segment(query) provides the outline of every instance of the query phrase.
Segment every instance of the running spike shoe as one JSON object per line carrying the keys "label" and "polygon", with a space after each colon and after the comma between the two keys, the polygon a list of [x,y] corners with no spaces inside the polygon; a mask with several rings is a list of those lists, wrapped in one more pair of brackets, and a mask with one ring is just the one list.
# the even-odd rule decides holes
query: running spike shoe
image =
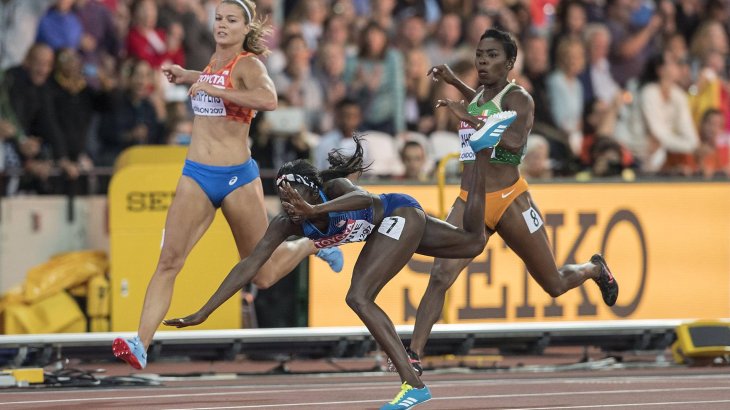
{"label": "running spike shoe", "polygon": [[491,148],[497,145],[501,138],[502,133],[513,123],[516,118],[516,111],[506,111],[504,112],[497,113],[488,117],[484,125],[473,134],[468,141],[474,153],[476,153],[487,148]]}
{"label": "running spike shoe", "polygon": [[144,346],[138,336],[136,336],[130,339],[116,338],[113,342],[112,348],[113,350],[114,356],[126,362],[134,368],[140,370],[146,368],[147,358]]}
{"label": "running spike shoe", "polygon": [[616,303],[619,292],[619,287],[615,278],[608,267],[604,258],[600,254],[596,254],[591,257],[592,263],[601,267],[601,271],[598,278],[594,279],[601,291],[604,302],[609,306],[612,306]]}
{"label": "running spike shoe", "polygon": [[380,407],[380,410],[392,410],[409,409],[414,407],[419,404],[426,402],[432,398],[430,390],[425,386],[421,388],[415,388],[404,382],[401,387],[401,391],[397,394],[393,400]]}

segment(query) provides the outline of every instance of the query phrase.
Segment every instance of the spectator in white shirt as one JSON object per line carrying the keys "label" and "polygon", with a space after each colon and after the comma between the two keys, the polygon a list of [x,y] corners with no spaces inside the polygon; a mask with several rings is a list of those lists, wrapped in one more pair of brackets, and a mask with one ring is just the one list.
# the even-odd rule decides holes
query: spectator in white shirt
{"label": "spectator in white shirt", "polygon": [[588,60],[586,69],[580,76],[583,87],[583,91],[584,103],[596,99],[609,104],[613,103],[618,95],[621,91],[621,89],[611,74],[608,57],[611,44],[611,34],[607,27],[602,24],[594,23],[587,26],[585,32],[584,37],[586,45]]}
{"label": "spectator in white shirt", "polygon": [[643,132],[634,133],[630,140],[622,141],[641,161],[642,171],[647,173],[672,172],[688,167],[692,155],[699,145],[699,139],[692,118],[686,93],[677,84],[680,71],[675,57],[667,52],[651,56],[640,79],[638,107],[639,113],[635,117],[643,121]]}

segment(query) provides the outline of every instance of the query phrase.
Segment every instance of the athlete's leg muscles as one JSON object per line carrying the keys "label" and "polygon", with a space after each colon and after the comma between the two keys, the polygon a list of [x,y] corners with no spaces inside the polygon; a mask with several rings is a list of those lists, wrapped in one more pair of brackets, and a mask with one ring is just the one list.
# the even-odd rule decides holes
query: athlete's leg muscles
{"label": "athlete's leg muscles", "polygon": [[531,198],[529,192],[525,192],[514,201],[505,212],[497,225],[496,230],[510,248],[522,259],[531,275],[550,296],[557,297],[568,291],[580,285],[588,279],[597,278],[600,272],[600,267],[590,262],[582,264],[568,264],[558,269],[549,242],[544,224],[532,233],[523,213],[531,208],[536,212],[534,221],[542,221],[543,219]]}
{"label": "athlete's leg muscles", "polygon": [[391,320],[375,302],[376,297],[383,287],[387,283],[401,270],[412,256],[424,229],[425,214],[418,209],[404,207],[394,211],[393,216],[405,217],[405,225],[397,239],[376,231],[372,233],[360,254],[354,268],[351,284],[345,301],[361,319],[380,346],[391,359],[403,381],[418,389],[424,385],[410,363],[406,352]]}
{"label": "athlete's leg muscles", "polygon": [[485,184],[483,178],[483,172],[489,160],[489,151],[483,151],[477,154],[477,159],[467,183],[467,189],[469,193],[459,224],[448,223],[429,217],[427,221],[426,230],[416,253],[442,258],[472,258],[480,254],[486,245],[487,237],[484,224],[485,206]]}
{"label": "athlete's leg muscles", "polygon": [[182,268],[185,260],[192,249],[210,225],[215,215],[215,209],[206,195],[197,183],[187,176],[182,176],[178,183],[175,196],[168,212],[166,221],[162,248],[156,269],[148,285],[143,306],[138,330],[138,334],[146,349],[151,342],[155,332],[169,309],[176,276]]}
{"label": "athlete's leg muscles", "polygon": [[[222,211],[230,226],[241,258],[248,257],[263,236],[268,226],[268,219],[264,202],[263,190],[260,178],[258,178],[253,181],[238,188],[225,197],[222,206]],[[288,241],[279,246],[267,262],[251,280],[260,288],[268,288],[294,269],[297,264],[307,256],[316,252],[316,248],[310,240],[304,238],[293,241]]]}
{"label": "athlete's leg muscles", "polygon": [[[425,292],[419,304],[413,333],[409,348],[420,356],[422,355],[433,325],[440,319],[444,305],[446,292],[452,285],[464,268],[471,262],[473,258],[459,259],[444,259],[436,258],[430,273],[429,281]],[[456,226],[463,226],[465,202],[457,197],[446,220],[446,221]],[[480,221],[483,225],[483,216]]]}

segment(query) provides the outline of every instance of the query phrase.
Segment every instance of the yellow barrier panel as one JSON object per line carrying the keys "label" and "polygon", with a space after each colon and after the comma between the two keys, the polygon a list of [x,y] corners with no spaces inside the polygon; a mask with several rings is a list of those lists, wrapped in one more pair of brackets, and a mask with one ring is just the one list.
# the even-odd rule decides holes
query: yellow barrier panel
{"label": "yellow barrier panel", "polygon": [[164,163],[183,164],[187,154],[187,146],[159,145],[141,145],[139,146],[133,146],[123,151],[116,159],[114,165],[114,170],[119,170],[124,167],[131,164],[157,164]]}
{"label": "yellow barrier panel", "polygon": [[53,295],[29,305],[23,304],[16,304],[7,306],[4,312],[4,334],[70,333],[77,333],[86,332],[86,318],[72,297],[63,290]]}
{"label": "yellow barrier panel", "polygon": [[[454,323],[574,320],[656,319],[703,317],[730,317],[730,197],[730,183],[657,183],[613,184],[556,184],[531,186],[531,193],[544,215],[546,229],[559,265],[587,261],[594,252],[603,252],[620,284],[620,295],[614,308],[605,307],[595,284],[589,283],[553,300],[528,276],[523,264],[498,235],[491,236],[486,250],[462,273],[451,289],[453,301],[447,311]],[[309,326],[350,326],[362,323],[345,305],[345,295],[350,283],[350,275],[362,244],[342,246],[345,258],[343,273],[335,276],[324,263],[314,258],[310,259]],[[427,284],[432,258],[416,255],[407,265],[382,291],[377,300],[396,324],[413,324],[418,304]],[[389,186],[365,186],[372,192],[405,192],[419,200],[428,213],[438,214],[436,186]],[[458,186],[447,186],[446,197],[455,198],[458,194]]]}
{"label": "yellow barrier panel", "polygon": [[[182,168],[183,162],[175,163],[166,162],[155,164],[128,164],[114,174],[109,191],[110,225],[110,273],[112,306],[111,331],[131,331],[137,328],[147,285],[157,263],[165,220]],[[201,307],[222,281],[239,258],[233,237],[222,213],[218,211],[212,225],[190,254],[184,268],[177,277],[172,303],[167,317],[173,317],[192,313]],[[228,329],[241,327],[240,297],[235,297],[224,303],[205,323],[193,329]],[[169,329],[161,325],[161,329]]]}

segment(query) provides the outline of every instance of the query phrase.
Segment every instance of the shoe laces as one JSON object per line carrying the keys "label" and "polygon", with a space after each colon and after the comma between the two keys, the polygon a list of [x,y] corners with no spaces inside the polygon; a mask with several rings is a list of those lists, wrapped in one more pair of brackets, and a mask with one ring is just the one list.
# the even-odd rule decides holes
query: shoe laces
{"label": "shoe laces", "polygon": [[401,391],[395,396],[394,400],[389,403],[391,404],[397,404],[402,398],[409,390],[413,389],[414,388],[407,383],[408,382],[403,382],[402,386],[401,387]]}

